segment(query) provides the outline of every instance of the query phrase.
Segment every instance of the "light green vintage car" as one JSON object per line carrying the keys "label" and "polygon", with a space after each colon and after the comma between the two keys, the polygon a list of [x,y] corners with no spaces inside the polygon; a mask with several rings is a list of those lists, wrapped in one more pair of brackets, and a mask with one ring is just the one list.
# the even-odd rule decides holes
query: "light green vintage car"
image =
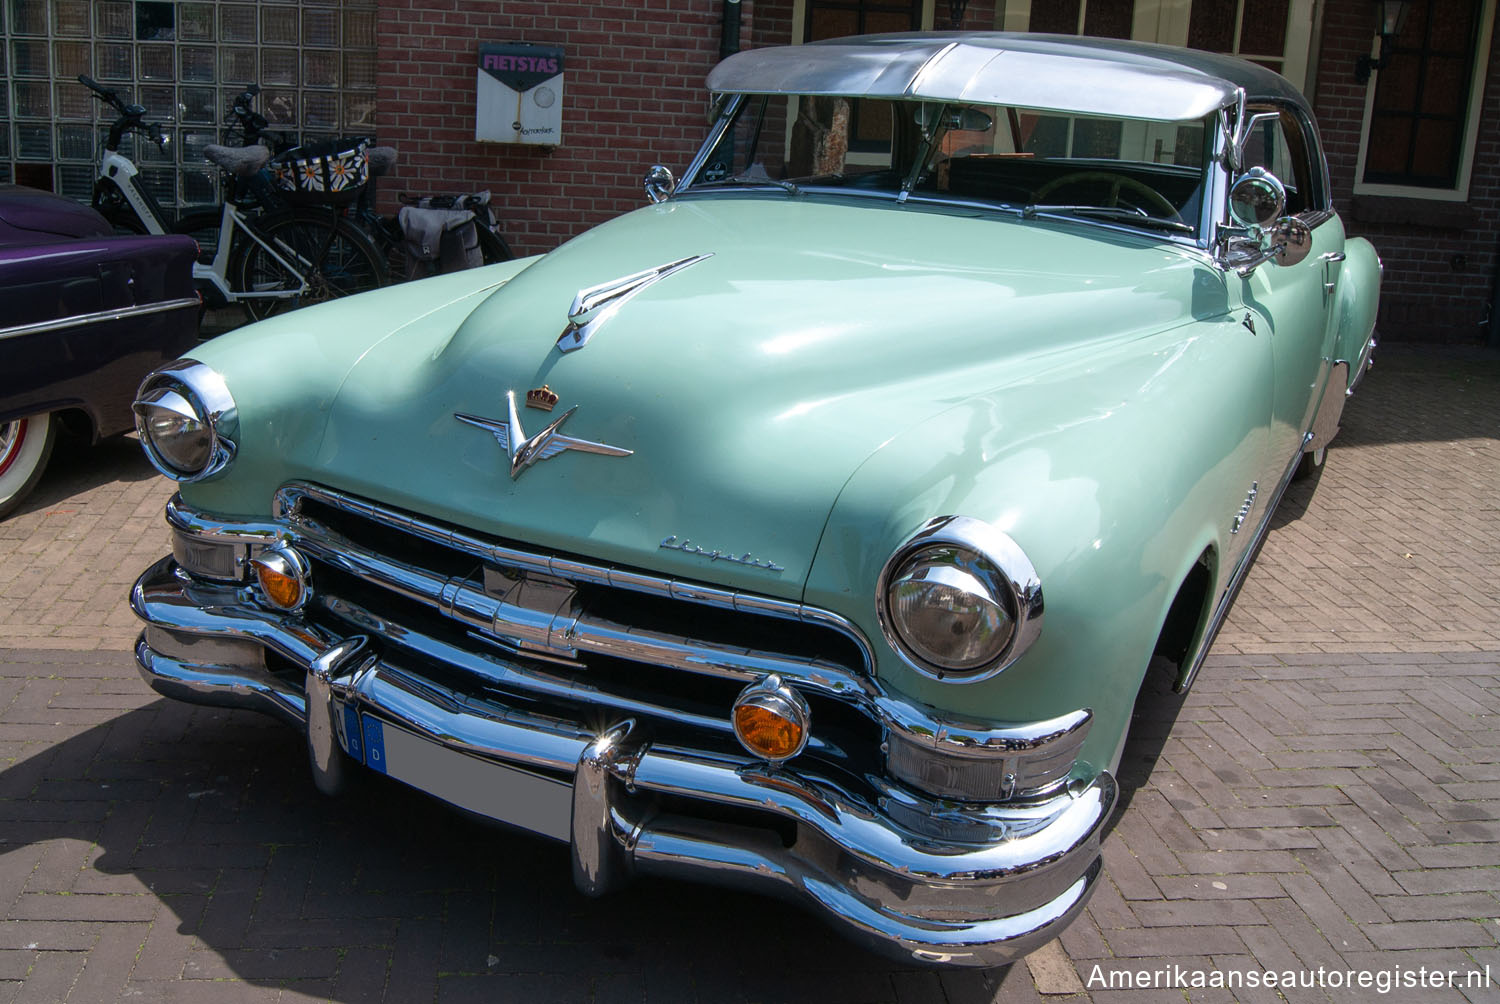
{"label": "light green vintage car", "polygon": [[145,380],[136,405],[142,439],[156,468],[182,484],[167,510],[174,551],[142,574],[131,599],[147,625],[136,652],[146,680],[170,698],[272,712],[304,733],[317,786],[334,794],[362,764],[465,809],[569,843],[578,887],[601,894],[637,873],[679,876],[788,893],[865,943],[908,959],[972,967],[1006,963],[1058,934],[1090,896],[1133,702],[1151,664],[1191,684],[1291,478],[1321,466],[1345,399],[1369,363],[1381,268],[1369,243],[1344,236],[1307,102],[1277,74],[1232,58],[1138,44],[996,34],[870,36],[733,55],[709,75],[715,122],[679,182],[660,166],[646,175],[651,203],[543,256],[392,288],[278,318],[215,340]]}

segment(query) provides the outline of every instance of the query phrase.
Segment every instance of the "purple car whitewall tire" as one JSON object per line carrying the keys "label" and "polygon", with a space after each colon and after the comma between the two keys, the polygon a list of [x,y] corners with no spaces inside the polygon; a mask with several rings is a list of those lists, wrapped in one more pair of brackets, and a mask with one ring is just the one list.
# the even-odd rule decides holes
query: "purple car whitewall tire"
{"label": "purple car whitewall tire", "polygon": [[42,413],[0,424],[0,517],[6,516],[23,501],[39,481],[52,452],[55,436],[55,425],[50,414]]}

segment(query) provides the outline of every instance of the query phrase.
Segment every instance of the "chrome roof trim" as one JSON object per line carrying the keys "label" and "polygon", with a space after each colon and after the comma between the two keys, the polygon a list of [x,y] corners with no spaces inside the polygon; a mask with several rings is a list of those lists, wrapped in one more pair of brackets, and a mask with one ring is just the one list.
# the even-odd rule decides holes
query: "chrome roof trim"
{"label": "chrome roof trim", "polygon": [[1242,88],[1252,100],[1287,100],[1307,109],[1306,100],[1290,83],[1270,70],[1236,58],[1160,45],[1089,38],[992,32],[930,32],[845,37],[800,45],[747,50],[729,57],[709,72],[707,88],[722,93],[851,96],[993,104],[1040,110],[1174,122],[1196,120],[1235,103]]}

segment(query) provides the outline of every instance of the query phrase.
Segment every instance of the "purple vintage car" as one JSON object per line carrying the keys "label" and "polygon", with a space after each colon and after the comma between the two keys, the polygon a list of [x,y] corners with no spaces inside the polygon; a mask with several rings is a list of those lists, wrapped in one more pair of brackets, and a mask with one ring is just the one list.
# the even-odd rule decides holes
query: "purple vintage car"
{"label": "purple vintage car", "polygon": [[131,403],[141,378],[166,360],[176,357],[196,340],[200,302],[190,272],[196,256],[196,242],[185,236],[115,237],[105,219],[92,209],[53,194],[13,185],[0,185],[0,518],[12,511],[39,481],[60,425],[93,441],[128,431],[134,425]]}

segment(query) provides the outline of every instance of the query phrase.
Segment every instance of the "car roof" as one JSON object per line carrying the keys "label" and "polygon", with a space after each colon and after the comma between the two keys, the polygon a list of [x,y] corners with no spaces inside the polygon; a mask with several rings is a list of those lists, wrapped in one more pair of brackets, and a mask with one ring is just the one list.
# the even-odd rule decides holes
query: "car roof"
{"label": "car roof", "polygon": [[1263,67],[1233,57],[1157,44],[1086,37],[989,32],[925,32],[844,37],[799,45],[747,50],[728,57],[709,73],[708,89],[722,93],[785,94],[951,101],[1173,122],[1199,119],[1236,101],[1242,88],[1248,101],[1276,100],[1294,103],[1311,116],[1305,99],[1285,78]]}

